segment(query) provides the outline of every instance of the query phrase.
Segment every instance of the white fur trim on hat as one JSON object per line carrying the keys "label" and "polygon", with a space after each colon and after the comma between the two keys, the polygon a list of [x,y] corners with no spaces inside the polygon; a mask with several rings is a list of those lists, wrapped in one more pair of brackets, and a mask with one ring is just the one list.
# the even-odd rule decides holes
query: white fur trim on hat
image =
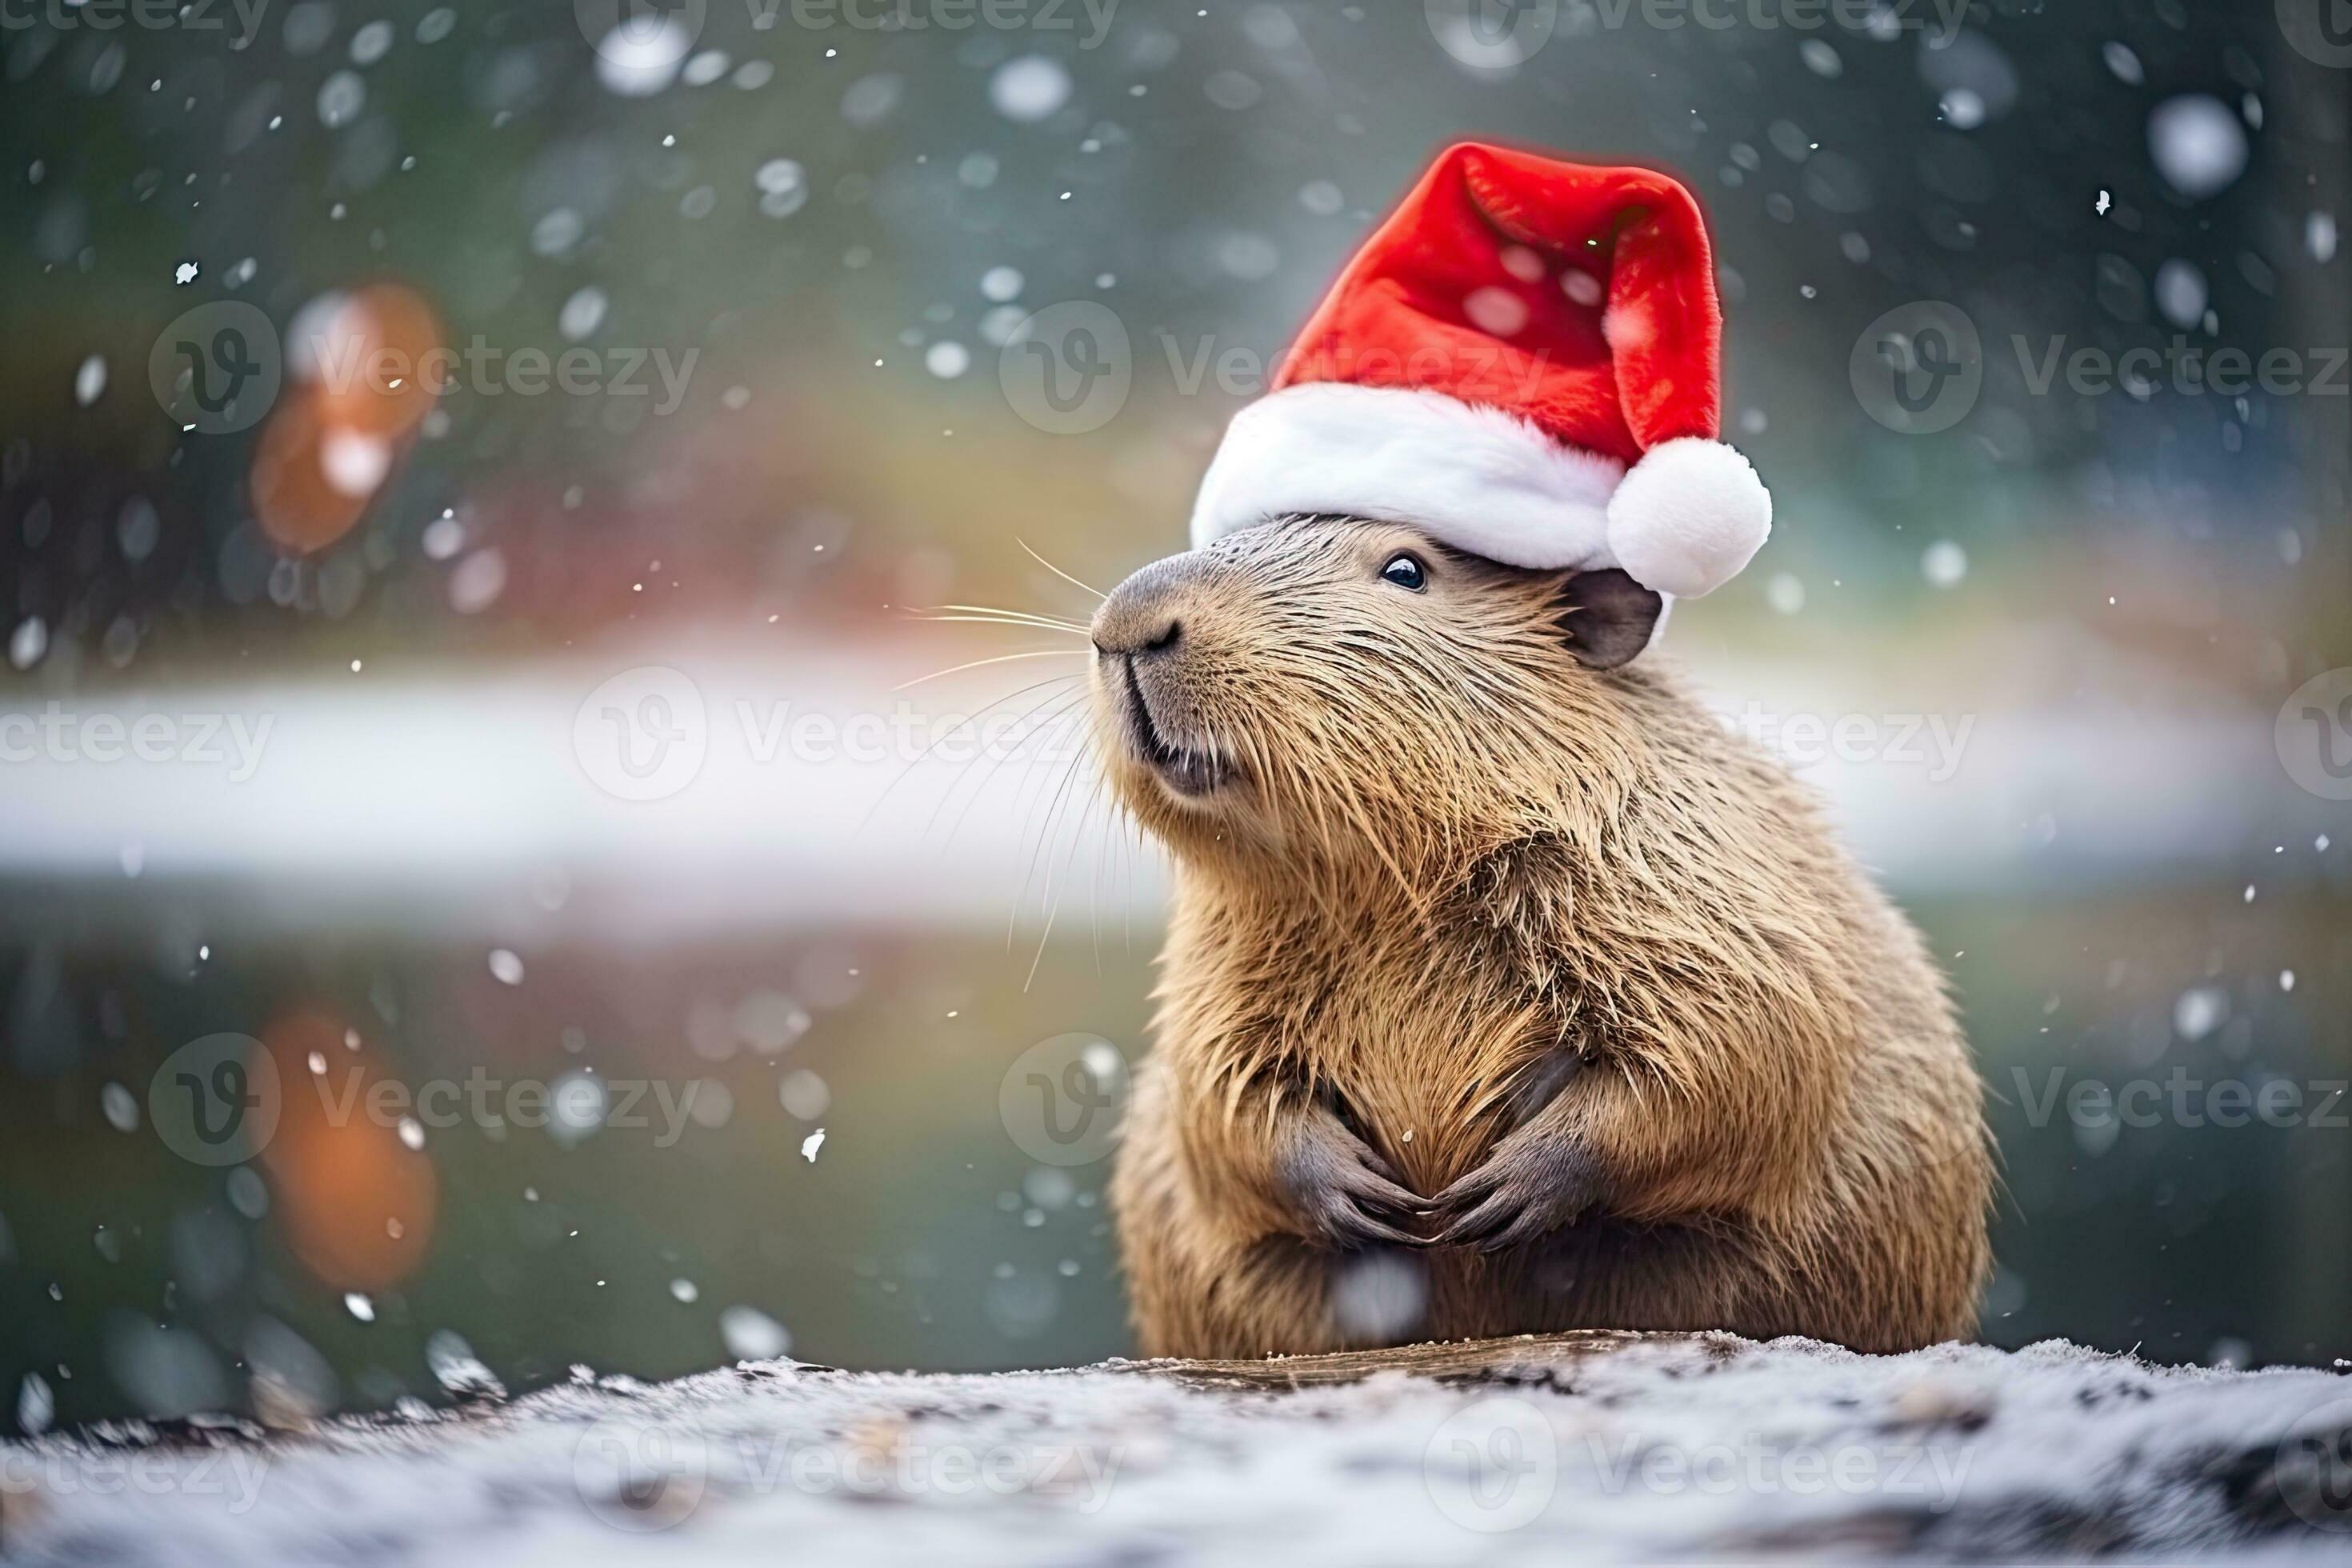
{"label": "white fur trim on hat", "polygon": [[1629,472],[1616,459],[1564,446],[1517,416],[1432,391],[1312,382],[1277,391],[1236,415],[1201,486],[1191,523],[1196,548],[1229,532],[1295,513],[1330,513],[1384,519],[1421,526],[1440,542],[1502,563],[1526,568],[1595,570],[1617,565],[1661,594],[1697,596],[1729,580],[1759,549],[1769,529],[1770,500],[1746,458],[1726,445],[1694,437],[1663,442]]}
{"label": "white fur trim on hat", "polygon": [[1338,513],[1415,524],[1443,542],[1506,564],[1539,569],[1611,566],[1607,506],[1625,469],[1614,459],[1562,447],[1516,416],[1431,391],[1310,382],[1275,392],[1235,416],[1202,485],[1192,517],[1193,545],[1292,513]]}
{"label": "white fur trim on hat", "polygon": [[1662,593],[1693,598],[1709,593],[1742,570],[1769,536],[1772,513],[1770,496],[1748,459],[1727,445],[1700,437],[1680,437],[1650,448],[1626,475],[1607,504],[1609,544],[1617,563],[1642,584]]}

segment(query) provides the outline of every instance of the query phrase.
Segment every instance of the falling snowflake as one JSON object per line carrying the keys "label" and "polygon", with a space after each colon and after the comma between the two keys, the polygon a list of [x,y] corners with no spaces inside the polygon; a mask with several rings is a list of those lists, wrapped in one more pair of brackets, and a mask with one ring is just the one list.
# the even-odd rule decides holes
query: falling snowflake
{"label": "falling snowflake", "polygon": [[740,1360],[766,1360],[783,1355],[789,1348],[792,1338],[783,1325],[767,1314],[747,1305],[737,1304],[726,1308],[719,1316],[719,1329],[730,1353]]}
{"label": "falling snowflake", "polygon": [[1069,73],[1059,62],[1041,55],[1026,55],[1009,60],[997,68],[990,82],[989,94],[992,106],[1006,118],[1023,124],[1045,120],[1062,107],[1070,95],[1072,84]]}

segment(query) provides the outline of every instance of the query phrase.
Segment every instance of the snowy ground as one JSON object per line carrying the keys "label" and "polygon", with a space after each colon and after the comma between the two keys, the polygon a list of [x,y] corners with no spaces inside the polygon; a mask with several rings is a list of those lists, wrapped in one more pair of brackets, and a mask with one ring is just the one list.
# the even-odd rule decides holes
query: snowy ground
{"label": "snowy ground", "polygon": [[1244,1367],[1118,1363],[1064,1373],[975,1376],[856,1374],[788,1363],[754,1363],[653,1387],[609,1378],[430,1417],[341,1422],[300,1438],[219,1426],[106,1432],[0,1449],[0,1507],[11,1561],[231,1564],[480,1561],[856,1563],[1462,1563],[1918,1556],[2330,1559],[2352,1555],[2352,1380],[2319,1371],[2168,1370],[2053,1343],[2014,1353],[1959,1347],[1875,1359],[1805,1342],[1608,1335],[1433,1350],[1409,1373],[1328,1358]]}

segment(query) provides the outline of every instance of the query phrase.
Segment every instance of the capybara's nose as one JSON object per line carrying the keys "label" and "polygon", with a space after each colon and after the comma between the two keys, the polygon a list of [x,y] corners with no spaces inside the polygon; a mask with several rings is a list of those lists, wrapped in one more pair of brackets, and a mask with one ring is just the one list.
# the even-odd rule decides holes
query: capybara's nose
{"label": "capybara's nose", "polygon": [[1186,557],[1177,555],[1145,567],[1118,585],[1097,611],[1090,632],[1095,646],[1106,657],[1145,658],[1174,649],[1182,636],[1181,601],[1192,574]]}

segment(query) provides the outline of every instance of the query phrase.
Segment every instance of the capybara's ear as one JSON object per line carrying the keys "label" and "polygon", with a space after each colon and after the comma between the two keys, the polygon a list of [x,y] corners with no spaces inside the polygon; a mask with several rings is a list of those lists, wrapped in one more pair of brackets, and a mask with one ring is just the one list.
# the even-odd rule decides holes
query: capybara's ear
{"label": "capybara's ear", "polygon": [[1561,624],[1572,653],[1587,668],[1612,669],[1626,664],[1645,649],[1664,607],[1661,595],[1643,586],[1622,569],[1578,572],[1565,581],[1561,590]]}

